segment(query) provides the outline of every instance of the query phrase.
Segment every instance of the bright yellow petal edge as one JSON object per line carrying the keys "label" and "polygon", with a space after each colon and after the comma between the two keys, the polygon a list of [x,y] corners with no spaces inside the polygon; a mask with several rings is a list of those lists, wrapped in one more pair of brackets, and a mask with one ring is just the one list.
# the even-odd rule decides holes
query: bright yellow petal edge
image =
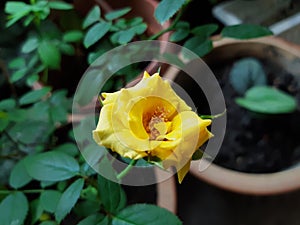
{"label": "bright yellow petal edge", "polygon": [[210,119],[201,119],[174,91],[168,81],[162,79],[158,73],[150,76],[146,71],[141,81],[133,87],[125,88],[113,93],[102,93],[103,101],[103,106],[101,110],[98,123],[96,128],[93,132],[93,137],[97,144],[108,148],[124,157],[136,160],[144,157],[159,158],[166,169],[170,167],[176,167],[178,178],[180,184],[187,173],[188,173],[192,156],[194,152],[210,138],[213,136],[207,128],[211,123]]}

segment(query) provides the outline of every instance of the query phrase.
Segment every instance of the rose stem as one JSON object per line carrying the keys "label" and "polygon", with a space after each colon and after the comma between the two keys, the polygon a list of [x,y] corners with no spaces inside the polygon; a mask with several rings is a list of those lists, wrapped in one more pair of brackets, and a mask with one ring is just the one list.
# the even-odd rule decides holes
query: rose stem
{"label": "rose stem", "polygon": [[138,161],[134,160],[131,160],[127,167],[121,172],[117,175],[117,179],[120,180],[125,176],[126,176],[131,169],[136,163]]}

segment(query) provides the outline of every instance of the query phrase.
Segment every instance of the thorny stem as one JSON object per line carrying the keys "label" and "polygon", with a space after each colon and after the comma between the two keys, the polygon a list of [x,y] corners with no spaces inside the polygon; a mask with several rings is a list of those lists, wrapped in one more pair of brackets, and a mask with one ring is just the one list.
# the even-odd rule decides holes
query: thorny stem
{"label": "thorny stem", "polygon": [[125,176],[128,174],[128,173],[136,163],[138,161],[134,160],[131,160],[127,167],[121,172],[117,175],[117,179],[120,180]]}

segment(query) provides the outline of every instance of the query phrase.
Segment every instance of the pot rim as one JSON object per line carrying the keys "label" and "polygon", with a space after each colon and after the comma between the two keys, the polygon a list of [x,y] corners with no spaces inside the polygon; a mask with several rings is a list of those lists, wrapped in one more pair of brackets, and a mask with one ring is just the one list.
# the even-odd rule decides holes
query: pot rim
{"label": "pot rim", "polygon": [[203,159],[202,163],[208,166],[206,170],[199,172],[199,161],[193,161],[191,165],[190,172],[196,177],[216,186],[227,190],[244,194],[263,195],[271,195],[283,193],[295,190],[300,188],[300,182],[299,178],[300,170],[300,166],[295,167],[281,171],[272,173],[261,173],[257,174],[251,173],[240,172],[222,167],[212,163],[209,165],[210,162],[204,159]]}
{"label": "pot rim", "polygon": [[285,40],[285,39],[271,35],[272,36],[268,36],[257,38],[243,40],[231,38],[223,37],[219,36],[221,35],[217,35],[213,37],[212,36],[213,44],[213,49],[218,48],[227,45],[231,44],[250,43],[259,43],[274,46],[278,48],[282,49],[296,56],[300,57],[300,46],[294,43]]}

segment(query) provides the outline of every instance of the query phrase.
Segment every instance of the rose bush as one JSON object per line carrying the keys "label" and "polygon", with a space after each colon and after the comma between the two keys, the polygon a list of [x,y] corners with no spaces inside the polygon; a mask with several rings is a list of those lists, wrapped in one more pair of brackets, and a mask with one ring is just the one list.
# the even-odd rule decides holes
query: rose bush
{"label": "rose bush", "polygon": [[163,167],[167,169],[172,166],[176,168],[180,184],[189,169],[192,156],[197,149],[213,136],[207,128],[211,123],[211,119],[201,119],[174,91],[171,87],[168,81],[163,80],[158,73],[151,76],[145,71],[143,79],[136,86],[128,88],[124,88],[114,93],[102,93],[104,99],[97,127],[93,132],[93,138],[98,144],[106,147],[117,153],[123,157],[137,160],[143,158],[150,162],[159,161]]}

